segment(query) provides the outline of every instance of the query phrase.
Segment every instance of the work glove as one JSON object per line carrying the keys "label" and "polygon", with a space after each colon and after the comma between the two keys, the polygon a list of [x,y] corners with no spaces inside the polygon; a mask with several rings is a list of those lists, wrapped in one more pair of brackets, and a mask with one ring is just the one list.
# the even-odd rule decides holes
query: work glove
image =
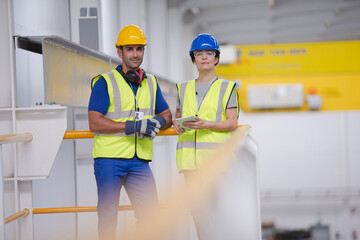
{"label": "work glove", "polygon": [[[158,130],[161,128],[162,128],[166,125],[166,121],[164,117],[160,116],[155,116],[155,117],[151,119],[147,119],[150,121],[156,124],[156,127],[157,128],[158,128]],[[139,136],[139,138],[150,138],[148,139],[153,140],[155,136],[151,136],[147,134],[140,133]],[[158,133],[157,131],[155,135]],[[157,126],[161,126],[159,127],[157,127]]]}
{"label": "work glove", "polygon": [[160,128],[162,128],[166,125],[166,121],[164,117],[160,116],[156,116],[151,119],[149,119],[150,121],[160,124]]}
{"label": "work glove", "polygon": [[132,121],[130,120],[126,121],[125,129],[125,133],[128,135],[130,134],[137,133],[141,134],[147,137],[148,136],[154,138],[159,131],[159,129],[161,126],[161,124],[157,122],[151,121],[153,119],[144,119],[142,120],[136,121]]}

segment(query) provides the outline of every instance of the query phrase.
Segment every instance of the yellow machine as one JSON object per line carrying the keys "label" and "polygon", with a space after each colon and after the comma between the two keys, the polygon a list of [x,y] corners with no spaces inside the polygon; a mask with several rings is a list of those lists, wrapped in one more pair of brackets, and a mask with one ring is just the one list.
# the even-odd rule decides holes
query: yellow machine
{"label": "yellow machine", "polygon": [[[253,112],[273,110],[278,111],[306,111],[311,110],[309,96],[315,95],[321,98],[321,104],[317,110],[356,110],[360,109],[360,62],[358,58],[360,54],[360,41],[340,41],[338,42],[300,43],[288,44],[256,45],[236,46],[237,52],[237,60],[228,65],[219,65],[216,69],[216,74],[226,79],[239,81],[241,86],[238,89],[240,97],[240,103],[243,110],[247,112]],[[286,96],[292,84],[301,84],[303,91],[298,95],[302,94],[304,99],[303,104],[296,107],[289,106],[279,107],[275,104],[262,108],[250,107],[249,101],[250,87],[270,87],[264,92],[269,96],[261,96],[264,102],[278,101],[281,96],[290,98],[293,98],[295,94],[291,96]]]}

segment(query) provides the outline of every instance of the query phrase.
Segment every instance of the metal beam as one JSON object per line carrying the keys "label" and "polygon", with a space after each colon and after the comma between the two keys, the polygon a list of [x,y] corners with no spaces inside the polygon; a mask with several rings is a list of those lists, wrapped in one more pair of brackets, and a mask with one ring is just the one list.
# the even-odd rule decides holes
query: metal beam
{"label": "metal beam", "polygon": [[31,40],[31,39],[24,37],[18,37],[17,40],[17,46],[18,48],[26,50],[32,52],[40,54],[42,54],[42,44]]}

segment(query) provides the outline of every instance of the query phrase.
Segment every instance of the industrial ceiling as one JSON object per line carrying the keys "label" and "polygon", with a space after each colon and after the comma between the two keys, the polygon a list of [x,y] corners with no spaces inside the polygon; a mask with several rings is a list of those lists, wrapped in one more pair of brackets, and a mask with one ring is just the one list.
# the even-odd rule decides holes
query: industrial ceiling
{"label": "industrial ceiling", "polygon": [[356,40],[360,39],[360,0],[182,0],[169,0],[169,7],[179,7],[182,9],[184,24],[188,24],[192,26],[195,34],[206,32],[213,34],[221,44],[262,44],[296,42],[314,42],[325,41]]}

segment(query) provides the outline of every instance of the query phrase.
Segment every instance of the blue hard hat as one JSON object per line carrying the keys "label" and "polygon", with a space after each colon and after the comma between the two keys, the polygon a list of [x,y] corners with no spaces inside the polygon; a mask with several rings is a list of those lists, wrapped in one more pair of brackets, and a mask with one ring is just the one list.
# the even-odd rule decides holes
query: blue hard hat
{"label": "blue hard hat", "polygon": [[194,51],[201,50],[205,49],[218,51],[220,54],[220,50],[219,45],[216,39],[210,34],[206,33],[201,33],[203,34],[199,34],[193,41],[191,45],[191,50],[190,48],[189,54],[191,55]]}

